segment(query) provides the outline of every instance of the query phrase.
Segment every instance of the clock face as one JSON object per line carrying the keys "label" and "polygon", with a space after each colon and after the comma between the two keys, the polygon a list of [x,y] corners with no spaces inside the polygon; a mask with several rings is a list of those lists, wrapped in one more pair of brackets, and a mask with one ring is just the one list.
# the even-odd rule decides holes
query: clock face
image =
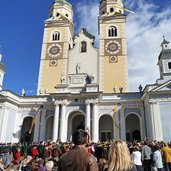
{"label": "clock face", "polygon": [[53,44],[49,46],[47,52],[50,57],[57,57],[61,54],[62,50],[62,47],[58,44]]}
{"label": "clock face", "polygon": [[108,49],[113,52],[117,50],[118,49],[118,45],[115,43],[111,43],[108,45]]}
{"label": "clock face", "polygon": [[121,46],[119,42],[115,40],[114,40],[107,42],[105,48],[107,53],[112,54],[110,55],[114,55],[120,52],[121,48]]}
{"label": "clock face", "polygon": [[50,48],[50,53],[54,55],[58,54],[60,50],[58,46],[54,46]]}

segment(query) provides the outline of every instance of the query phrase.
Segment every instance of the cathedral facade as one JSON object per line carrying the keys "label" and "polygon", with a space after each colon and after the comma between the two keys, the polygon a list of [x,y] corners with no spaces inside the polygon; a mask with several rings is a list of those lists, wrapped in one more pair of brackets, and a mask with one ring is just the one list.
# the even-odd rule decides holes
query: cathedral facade
{"label": "cathedral facade", "polygon": [[148,139],[152,139],[170,141],[171,137],[171,127],[169,122],[171,107],[171,50],[169,47],[169,42],[164,38],[161,46],[162,50],[158,58],[158,64],[160,73],[160,77],[155,84],[147,85],[143,90],[140,85],[139,92],[128,92],[127,52],[125,30],[126,16],[124,13],[124,5],[122,0],[100,0],[99,5],[98,29],[99,35],[99,48],[94,47],[95,37],[83,27],[76,36],[74,30],[72,5],[65,0],[56,0],[49,9],[49,14],[48,19],[44,21],[44,30],[37,91],[37,95],[33,96],[26,96],[23,90],[21,97],[10,91],[3,90],[2,86],[4,73],[4,66],[2,62],[0,64],[0,84],[1,88],[0,95],[0,142],[12,142],[25,141],[29,131],[31,136],[31,140],[37,142],[49,139],[55,141],[59,139],[63,142],[69,141],[75,129],[81,128],[91,132],[91,140],[94,142],[118,139],[129,141]]}

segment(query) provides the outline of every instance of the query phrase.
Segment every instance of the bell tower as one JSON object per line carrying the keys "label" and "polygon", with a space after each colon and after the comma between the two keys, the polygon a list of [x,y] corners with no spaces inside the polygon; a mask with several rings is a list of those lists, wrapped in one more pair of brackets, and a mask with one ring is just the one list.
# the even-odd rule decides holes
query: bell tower
{"label": "bell tower", "polygon": [[60,83],[60,79],[62,74],[63,80],[66,80],[67,71],[68,59],[68,52],[73,46],[74,27],[73,24],[73,12],[71,4],[69,3],[65,0],[55,0],[55,1],[51,6],[49,9],[49,15],[48,19],[44,21],[44,32],[43,39],[41,56],[39,74],[37,93],[39,95],[43,95],[49,93],[54,93],[55,91],[55,86]]}
{"label": "bell tower", "polygon": [[161,47],[162,49],[158,58],[158,64],[157,64],[159,67],[160,75],[160,79],[157,80],[157,83],[160,84],[161,84],[171,79],[171,50],[169,44],[171,43],[164,38],[166,37],[163,37],[163,42],[161,43]]}
{"label": "bell tower", "polygon": [[104,92],[105,93],[112,93],[113,91],[114,86],[115,88],[115,92],[127,92],[128,90],[128,85],[127,56],[126,39],[125,34],[125,30],[126,16],[124,13],[124,9],[122,0],[101,0],[99,8],[98,28],[100,37],[100,49],[99,53],[100,61],[100,90]]}

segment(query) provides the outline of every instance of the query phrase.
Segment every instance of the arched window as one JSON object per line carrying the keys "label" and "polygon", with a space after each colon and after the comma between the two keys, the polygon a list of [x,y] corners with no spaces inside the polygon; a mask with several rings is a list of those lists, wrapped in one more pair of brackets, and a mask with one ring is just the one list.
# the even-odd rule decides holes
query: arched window
{"label": "arched window", "polygon": [[54,32],[52,36],[52,41],[56,41],[60,40],[60,33],[58,32]]}
{"label": "arched window", "polygon": [[81,41],[81,52],[86,52],[87,50],[87,44],[84,40],[82,43]]}
{"label": "arched window", "polygon": [[168,69],[171,69],[171,62],[169,62],[168,65]]}
{"label": "arched window", "polygon": [[113,26],[109,28],[108,32],[108,36],[111,37],[116,37],[117,35],[117,28]]}

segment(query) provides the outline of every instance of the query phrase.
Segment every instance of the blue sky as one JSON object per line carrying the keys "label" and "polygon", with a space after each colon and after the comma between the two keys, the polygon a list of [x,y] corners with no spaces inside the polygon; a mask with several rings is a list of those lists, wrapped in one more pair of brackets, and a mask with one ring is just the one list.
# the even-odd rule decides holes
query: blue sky
{"label": "blue sky", "polygon": [[[0,5],[0,43],[3,56],[2,61],[5,65],[6,71],[4,79],[3,89],[8,89],[20,95],[23,88],[25,89],[27,95],[36,95],[39,68],[39,64],[41,53],[41,48],[43,33],[43,21],[47,19],[49,6],[52,4],[53,0],[32,0],[28,1],[18,0],[14,1],[10,0],[1,0]],[[162,0],[125,0],[126,7],[135,11],[135,14],[128,14],[126,29],[128,46],[128,65],[130,88],[131,91],[137,91],[136,88],[140,83],[144,86],[147,84],[155,83],[155,81],[159,76],[156,64],[158,55],[160,51],[160,44],[162,40],[162,34],[166,35],[167,40],[171,41],[171,0],[160,1]],[[88,31],[96,36],[98,41],[97,29],[97,24],[98,8],[99,0],[83,0],[81,1],[72,0],[68,1],[73,5],[75,18],[74,19],[76,34],[82,27],[86,27]]]}

